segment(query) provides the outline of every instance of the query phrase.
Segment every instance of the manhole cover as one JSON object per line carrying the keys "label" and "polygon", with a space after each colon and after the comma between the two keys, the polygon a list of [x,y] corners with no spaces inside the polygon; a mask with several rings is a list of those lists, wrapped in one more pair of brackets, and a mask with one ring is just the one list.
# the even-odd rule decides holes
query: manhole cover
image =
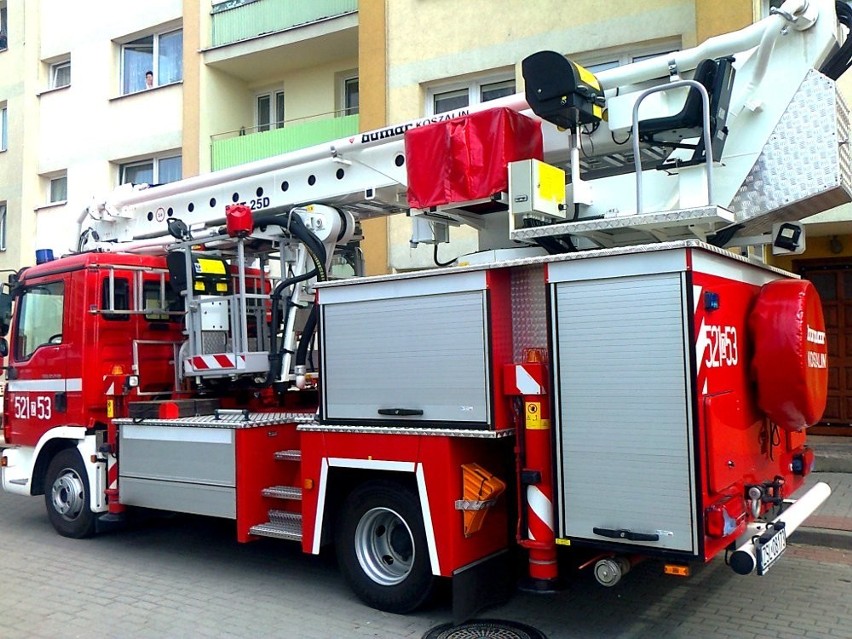
{"label": "manhole cover", "polygon": [[440,625],[433,628],[423,635],[422,639],[548,639],[541,631],[527,625],[511,621],[488,619],[481,619],[468,622],[455,626],[450,623]]}

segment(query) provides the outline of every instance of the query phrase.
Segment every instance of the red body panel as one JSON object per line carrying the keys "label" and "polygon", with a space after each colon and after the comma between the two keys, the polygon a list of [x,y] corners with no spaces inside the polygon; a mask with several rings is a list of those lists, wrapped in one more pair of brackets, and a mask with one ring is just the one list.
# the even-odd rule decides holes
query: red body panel
{"label": "red body panel", "polygon": [[[363,434],[335,432],[304,432],[302,436],[303,455],[302,462],[304,479],[317,488],[321,486],[323,460],[329,460],[327,483],[333,485],[336,468],[334,460],[347,460],[347,467],[371,469],[381,477],[389,471],[380,469],[382,462],[409,462],[412,469],[399,474],[413,482],[422,471],[431,518],[425,525],[433,530],[439,557],[441,574],[448,577],[455,570],[507,547],[510,537],[507,500],[505,494],[488,513],[482,529],[469,538],[463,536],[463,513],[455,508],[455,501],[463,497],[462,464],[475,462],[504,479],[511,481],[505,474],[511,470],[509,440],[499,440],[422,435]],[[303,549],[309,553],[314,535],[319,490],[306,490],[303,495]],[[324,527],[333,526],[334,513],[329,511],[327,502]]]}
{"label": "red body panel", "polygon": [[[790,471],[794,454],[802,450],[804,437],[787,437],[785,432],[770,422],[758,406],[750,366],[754,348],[748,328],[750,314],[761,288],[758,283],[748,283],[705,273],[693,273],[695,312],[693,329],[695,337],[697,417],[701,511],[707,514],[714,506],[724,502],[729,515],[738,521],[730,522],[728,534],[721,538],[704,535],[704,557],[707,561],[720,552],[745,530],[746,523],[754,518],[748,511],[745,497],[747,485],[773,481],[778,476],[785,478],[784,494],[789,497],[802,483],[803,477]],[[718,296],[718,310],[707,309],[707,293]],[[746,513],[745,517],[736,518],[736,513]],[[767,510],[769,505],[761,505],[761,511]]]}

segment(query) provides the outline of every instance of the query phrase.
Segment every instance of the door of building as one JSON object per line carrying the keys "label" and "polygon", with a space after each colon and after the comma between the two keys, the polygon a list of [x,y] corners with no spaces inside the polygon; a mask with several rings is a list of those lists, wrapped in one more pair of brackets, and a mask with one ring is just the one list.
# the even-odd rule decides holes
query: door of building
{"label": "door of building", "polygon": [[808,431],[813,434],[852,436],[852,262],[847,258],[820,260],[796,260],[793,265],[795,272],[814,283],[822,301],[826,325],[829,363],[829,382],[828,399],[823,419],[818,425]]}

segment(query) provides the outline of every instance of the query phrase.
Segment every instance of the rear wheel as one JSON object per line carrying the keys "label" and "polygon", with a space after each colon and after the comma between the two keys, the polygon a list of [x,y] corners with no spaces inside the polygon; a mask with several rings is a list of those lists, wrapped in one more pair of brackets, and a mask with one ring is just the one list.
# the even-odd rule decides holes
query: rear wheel
{"label": "rear wheel", "polygon": [[50,461],[45,478],[45,502],[48,516],[55,530],[62,536],[73,538],[83,538],[93,535],[95,528],[95,516],[89,506],[89,488],[86,470],[81,457],[76,449],[70,448],[61,451]]}
{"label": "rear wheel", "polygon": [[428,600],[434,588],[435,578],[432,573],[418,496],[413,491],[397,483],[389,481],[373,481],[365,484],[356,489],[346,501],[336,533],[336,551],[341,570],[354,592],[368,605],[387,612],[404,613],[415,609]]}

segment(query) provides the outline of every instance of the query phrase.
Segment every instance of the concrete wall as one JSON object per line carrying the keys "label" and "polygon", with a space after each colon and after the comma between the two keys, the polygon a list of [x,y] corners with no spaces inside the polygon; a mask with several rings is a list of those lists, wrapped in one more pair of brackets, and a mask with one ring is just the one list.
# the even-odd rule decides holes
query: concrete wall
{"label": "concrete wall", "polygon": [[[0,258],[0,268],[15,268],[32,262],[34,248],[51,248],[59,254],[75,246],[77,217],[93,197],[104,197],[117,183],[117,162],[181,150],[182,86],[178,84],[127,96],[120,96],[120,41],[158,31],[181,27],[182,1],[176,0],[146,3],[145,10],[128,10],[126,4],[100,0],[72,4],[58,0],[34,0],[13,3],[9,10],[9,49],[0,55],[0,87],[0,100],[9,102],[10,126],[9,149],[0,160],[0,199],[9,202],[7,250]],[[64,172],[68,173],[68,203],[48,206],[48,177]],[[50,89],[50,64],[71,57],[71,86]]]}
{"label": "concrete wall", "polygon": [[36,55],[33,49],[24,46],[24,42],[31,42],[38,33],[38,3],[7,3],[8,35],[7,49],[0,52],[0,102],[7,107],[7,150],[0,153],[0,201],[5,201],[7,206],[6,250],[0,252],[0,269],[16,269],[24,261],[33,259],[34,218],[32,214],[33,200],[32,191],[39,185],[33,174],[34,153],[29,152],[29,141],[34,137],[38,122],[31,117],[37,110],[37,104],[32,93],[37,83],[37,78],[34,72]]}

